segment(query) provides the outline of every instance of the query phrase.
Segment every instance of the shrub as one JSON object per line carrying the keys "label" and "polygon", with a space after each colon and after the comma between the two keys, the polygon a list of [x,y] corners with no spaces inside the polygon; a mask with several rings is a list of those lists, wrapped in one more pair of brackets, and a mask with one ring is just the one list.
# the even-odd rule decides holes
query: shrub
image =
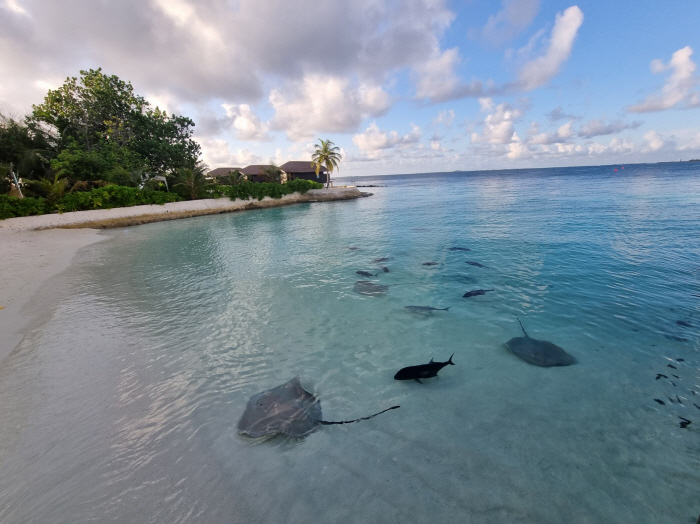
{"label": "shrub", "polygon": [[40,215],[47,212],[47,203],[45,199],[28,197],[24,198],[20,198],[4,195],[0,195],[0,219],[29,216],[32,215]]}
{"label": "shrub", "polygon": [[232,200],[239,199],[246,200],[250,198],[261,200],[266,196],[277,199],[287,194],[298,192],[303,194],[312,189],[319,189],[323,188],[323,184],[312,181],[297,179],[284,184],[272,183],[243,182],[237,185],[230,186],[218,185],[212,187],[207,191],[211,198],[216,198],[226,196]]}
{"label": "shrub", "polygon": [[182,200],[177,194],[115,185],[100,187],[88,192],[79,192],[68,194],[56,204],[56,208],[61,212],[98,209],[109,209],[117,207],[129,207],[137,205],[156,204],[161,205],[170,202],[174,202]]}

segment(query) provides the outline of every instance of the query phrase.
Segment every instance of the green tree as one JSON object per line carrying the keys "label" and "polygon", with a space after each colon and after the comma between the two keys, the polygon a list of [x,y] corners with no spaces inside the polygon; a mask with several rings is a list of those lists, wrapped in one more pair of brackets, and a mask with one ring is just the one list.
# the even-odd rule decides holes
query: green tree
{"label": "green tree", "polygon": [[49,159],[52,155],[51,146],[40,133],[36,133],[25,123],[6,116],[0,113],[0,164],[3,174],[9,171],[10,164],[12,164],[14,172],[20,177],[27,179],[44,177],[47,173],[49,168]]}
{"label": "green tree", "polygon": [[177,170],[176,179],[176,183],[172,186],[176,191],[189,200],[193,200],[206,197],[206,189],[210,184],[204,175],[205,171],[205,167],[201,162],[191,167],[183,167]]}
{"label": "green tree", "polygon": [[332,142],[328,140],[319,139],[319,143],[315,145],[315,151],[312,156],[311,166],[315,167],[317,177],[322,167],[325,167],[328,173],[327,183],[326,188],[330,187],[331,181],[331,174],[334,169],[339,169],[338,164],[342,158],[339,148]]}
{"label": "green tree", "polygon": [[43,104],[33,106],[33,112],[29,120],[32,129],[53,143],[58,153],[52,168],[64,172],[69,176],[85,180],[99,179],[119,165],[131,171],[142,167],[149,176],[172,173],[179,167],[196,164],[200,153],[200,146],[192,138],[194,122],[186,117],[169,115],[158,108],[153,109],[143,97],[136,95],[130,82],[124,82],[116,76],[105,75],[100,69],[80,72],[80,78],[67,78],[62,86],[47,93]]}
{"label": "green tree", "polygon": [[268,182],[280,183],[283,172],[278,166],[272,164],[267,166],[262,170],[262,174],[265,181]]}

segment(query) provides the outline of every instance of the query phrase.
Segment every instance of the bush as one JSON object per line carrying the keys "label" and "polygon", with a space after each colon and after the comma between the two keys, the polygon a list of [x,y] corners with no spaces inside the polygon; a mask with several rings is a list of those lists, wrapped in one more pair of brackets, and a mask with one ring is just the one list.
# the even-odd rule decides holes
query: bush
{"label": "bush", "polygon": [[32,215],[40,215],[47,212],[47,202],[45,199],[28,197],[22,199],[20,198],[4,195],[0,195],[0,219],[29,216]]}
{"label": "bush", "polygon": [[213,186],[207,190],[211,198],[216,198],[226,196],[232,200],[239,199],[246,200],[250,198],[261,200],[266,196],[277,199],[287,194],[298,192],[303,194],[312,189],[319,189],[323,188],[323,184],[312,181],[297,179],[284,184],[270,183],[243,182],[237,185],[230,186],[220,185]]}
{"label": "bush", "polygon": [[100,209],[109,209],[117,207],[129,207],[137,205],[156,204],[161,205],[170,202],[182,201],[181,197],[176,194],[144,189],[114,185],[101,187],[88,192],[79,192],[68,194],[55,205],[60,212]]}

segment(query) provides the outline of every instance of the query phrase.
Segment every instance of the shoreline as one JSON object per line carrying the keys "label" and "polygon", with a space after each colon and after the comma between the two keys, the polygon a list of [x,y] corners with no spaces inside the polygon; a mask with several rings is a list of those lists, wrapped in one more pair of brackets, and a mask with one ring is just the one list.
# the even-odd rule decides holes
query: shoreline
{"label": "shoreline", "polygon": [[147,205],[97,210],[80,211],[11,218],[0,220],[0,233],[8,231],[29,231],[59,228],[67,229],[80,228],[100,229],[131,226],[161,221],[246,210],[281,206],[293,204],[356,199],[372,195],[360,191],[355,187],[338,187],[340,188],[313,189],[304,194],[294,193],[275,199],[266,196],[261,200],[231,200],[227,198],[207,199],[169,203],[162,205]]}
{"label": "shoreline", "polygon": [[294,193],[275,200],[266,196],[262,201],[252,200],[208,199],[170,203],[163,205],[149,205],[12,218],[0,220],[0,273],[2,280],[0,293],[0,363],[17,348],[36,313],[24,310],[34,296],[38,294],[47,281],[68,269],[80,249],[94,243],[108,239],[109,235],[100,234],[100,229],[123,227],[176,219],[303,203],[354,199],[372,195],[360,192],[356,187],[309,190],[305,195]]}

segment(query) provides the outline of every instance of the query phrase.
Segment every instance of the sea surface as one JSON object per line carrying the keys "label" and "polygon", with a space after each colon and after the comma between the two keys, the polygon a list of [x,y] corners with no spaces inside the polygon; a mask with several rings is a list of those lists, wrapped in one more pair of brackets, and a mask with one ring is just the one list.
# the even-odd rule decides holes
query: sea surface
{"label": "sea surface", "polygon": [[[700,513],[700,162],[455,173],[336,179],[336,184],[356,182],[373,196],[350,201],[306,204],[150,224],[105,232],[110,239],[81,250],[72,268],[46,286],[33,302],[34,326],[17,350],[0,363],[0,521],[4,523],[426,523],[564,523],[695,524]],[[358,423],[324,426],[302,439],[283,437],[256,443],[238,435],[238,423],[250,397],[296,377],[321,400],[324,420],[339,421],[364,417],[397,404],[402,407]],[[537,367],[518,358],[503,343],[523,335],[518,319],[531,338],[553,342],[576,358],[568,367]],[[421,383],[393,379],[399,368],[449,359],[455,362]],[[386,293],[371,297],[353,291],[359,279],[389,286]],[[419,315],[405,309],[410,304],[450,309]],[[462,298],[465,291],[494,289],[484,295]]]}

